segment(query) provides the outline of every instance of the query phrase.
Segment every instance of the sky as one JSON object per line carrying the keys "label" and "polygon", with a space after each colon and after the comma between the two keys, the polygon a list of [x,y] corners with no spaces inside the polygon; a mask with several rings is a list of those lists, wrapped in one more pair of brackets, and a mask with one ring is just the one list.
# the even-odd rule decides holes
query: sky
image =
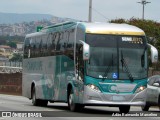
{"label": "sky", "polygon": [[[63,17],[75,19],[84,21],[88,21],[89,1],[90,0],[0,0],[0,12],[7,13],[35,13],[50,14],[59,17]],[[141,0],[92,0],[93,11],[92,14],[92,21],[97,22],[104,22],[109,21],[113,19],[122,18],[126,19],[135,18],[142,18],[142,5],[136,2],[141,2]],[[145,19],[148,19],[160,22],[160,15],[159,11],[160,5],[160,0],[147,0],[147,1],[152,3],[145,5]]]}

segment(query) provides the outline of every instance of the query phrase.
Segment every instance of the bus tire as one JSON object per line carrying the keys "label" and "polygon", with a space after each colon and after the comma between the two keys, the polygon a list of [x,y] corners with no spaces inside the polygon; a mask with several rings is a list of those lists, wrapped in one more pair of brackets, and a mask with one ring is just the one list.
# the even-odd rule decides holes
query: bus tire
{"label": "bus tire", "polygon": [[32,94],[32,104],[35,106],[39,106],[41,103],[41,101],[37,99],[36,98],[36,92],[35,85],[32,89],[31,96]]}
{"label": "bus tire", "polygon": [[74,98],[74,94],[72,88],[69,93],[68,100],[68,105],[69,109],[73,112],[80,111],[84,106],[80,104],[75,103]]}
{"label": "bus tire", "polygon": [[48,105],[48,101],[46,100],[40,100],[41,106],[47,106]]}
{"label": "bus tire", "polygon": [[141,106],[142,111],[148,111],[150,107],[149,105],[143,105],[145,106]]}
{"label": "bus tire", "polygon": [[119,109],[120,113],[125,113],[125,114],[129,112],[130,110],[130,106],[128,105],[121,105],[123,106],[119,106]]}

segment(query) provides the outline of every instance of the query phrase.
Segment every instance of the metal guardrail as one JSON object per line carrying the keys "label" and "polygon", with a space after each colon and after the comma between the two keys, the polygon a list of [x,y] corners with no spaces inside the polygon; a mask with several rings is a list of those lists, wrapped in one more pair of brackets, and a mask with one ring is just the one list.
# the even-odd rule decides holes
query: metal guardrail
{"label": "metal guardrail", "polygon": [[18,67],[6,66],[0,66],[0,73],[22,73],[22,67]]}
{"label": "metal guardrail", "polygon": [[[2,66],[6,66],[15,67],[22,67],[22,62],[14,61],[16,62],[6,61],[8,62],[3,62]],[[1,66],[1,65],[0,64],[0,66]]]}

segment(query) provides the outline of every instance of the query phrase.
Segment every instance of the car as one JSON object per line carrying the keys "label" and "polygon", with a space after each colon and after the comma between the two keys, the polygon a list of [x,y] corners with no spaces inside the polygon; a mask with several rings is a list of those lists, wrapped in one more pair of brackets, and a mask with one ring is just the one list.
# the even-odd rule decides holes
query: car
{"label": "car", "polygon": [[158,106],[160,110],[160,75],[153,75],[155,76],[151,76],[148,80],[147,87],[146,99],[146,103],[143,107],[142,105],[142,110],[144,111],[148,111],[151,106]]}

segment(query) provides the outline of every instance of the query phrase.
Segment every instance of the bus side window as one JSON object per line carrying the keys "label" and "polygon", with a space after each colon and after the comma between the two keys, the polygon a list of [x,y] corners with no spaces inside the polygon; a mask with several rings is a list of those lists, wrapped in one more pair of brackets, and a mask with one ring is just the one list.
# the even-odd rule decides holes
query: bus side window
{"label": "bus side window", "polygon": [[39,50],[40,42],[40,37],[36,37],[36,44],[35,48],[36,46],[35,51],[35,56],[38,57],[40,56],[40,48]]}
{"label": "bus side window", "polygon": [[64,46],[65,38],[65,32],[62,32],[61,35],[59,43],[60,49],[60,53],[63,54],[64,52],[64,48],[65,50]]}
{"label": "bus side window", "polygon": [[[64,50],[67,48],[68,35],[68,32],[66,30],[64,33],[64,39],[63,37],[64,40],[63,45],[62,45]],[[64,51],[64,52],[65,52],[66,51]]]}
{"label": "bus side window", "polygon": [[42,56],[47,56],[47,36],[46,35],[42,35],[41,38],[43,42],[42,43]]}
{"label": "bus side window", "polygon": [[42,48],[42,43],[43,45],[42,40],[40,37],[39,41],[40,39],[39,50],[39,57],[42,57],[42,51],[43,53]]}
{"label": "bus side window", "polygon": [[56,55],[59,55],[60,53],[60,43],[61,37],[61,33],[57,32],[55,41],[55,45]]}
{"label": "bus side window", "polygon": [[67,47],[66,45],[67,52],[67,56],[71,59],[73,60],[74,58],[74,29],[73,29],[69,31],[68,32],[68,36],[67,40],[68,38],[67,43]]}
{"label": "bus side window", "polygon": [[50,56],[51,56],[51,51],[52,39],[52,33],[49,33],[47,36],[47,55]]}
{"label": "bus side window", "polygon": [[36,43],[35,42],[37,41],[35,41],[33,47],[32,56],[33,58],[36,57],[36,51],[35,53],[36,47]]}
{"label": "bus side window", "polygon": [[68,47],[69,35],[69,31],[65,31],[64,36],[64,41],[63,45],[64,49],[64,55],[68,56]]}
{"label": "bus side window", "polygon": [[51,55],[55,55],[55,45],[56,33],[52,33],[52,37],[51,40],[52,38],[51,49]]}
{"label": "bus side window", "polygon": [[29,46],[30,46],[29,39],[30,38],[26,38],[25,40],[24,51],[24,58],[28,58]]}
{"label": "bus side window", "polygon": [[31,38],[30,39],[30,57],[33,58],[34,58],[35,51],[34,53],[35,45],[35,37]]}

